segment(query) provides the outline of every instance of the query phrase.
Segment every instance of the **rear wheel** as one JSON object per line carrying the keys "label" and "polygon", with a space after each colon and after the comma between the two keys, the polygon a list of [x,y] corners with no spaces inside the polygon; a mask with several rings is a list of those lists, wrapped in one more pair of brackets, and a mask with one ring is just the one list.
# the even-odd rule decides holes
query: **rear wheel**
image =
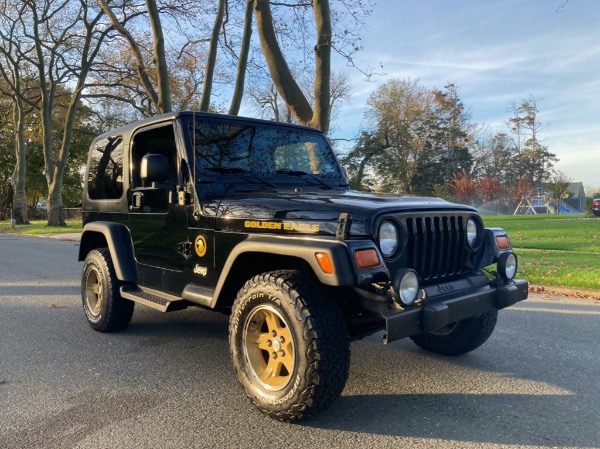
{"label": "rear wheel", "polygon": [[482,345],[491,335],[496,325],[498,310],[492,309],[478,316],[465,319],[451,324],[441,329],[429,333],[421,334],[410,337],[418,346],[427,351],[443,355],[452,356],[462,355],[475,349]]}
{"label": "rear wheel", "polygon": [[122,284],[116,276],[109,250],[105,248],[100,248],[89,252],[85,260],[82,274],[81,291],[84,312],[91,327],[95,330],[102,332],[108,332],[123,329],[129,324],[134,310],[134,303],[121,297],[119,289]]}
{"label": "rear wheel", "polygon": [[302,419],[326,408],[341,394],[348,376],[349,362],[349,338],[341,313],[336,305],[322,294],[323,287],[316,281],[296,271],[287,270],[264,273],[249,280],[239,292],[232,310],[229,334],[231,356],[238,378],[250,400],[263,412],[274,418],[290,422]]}

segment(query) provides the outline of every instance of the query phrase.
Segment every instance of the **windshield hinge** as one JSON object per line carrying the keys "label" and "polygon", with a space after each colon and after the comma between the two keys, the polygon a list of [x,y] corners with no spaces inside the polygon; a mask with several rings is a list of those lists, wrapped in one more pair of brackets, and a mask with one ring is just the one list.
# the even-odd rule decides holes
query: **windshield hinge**
{"label": "windshield hinge", "polygon": [[352,218],[350,214],[346,213],[340,213],[338,220],[338,225],[336,235],[337,239],[343,240],[349,236],[349,233],[352,222]]}

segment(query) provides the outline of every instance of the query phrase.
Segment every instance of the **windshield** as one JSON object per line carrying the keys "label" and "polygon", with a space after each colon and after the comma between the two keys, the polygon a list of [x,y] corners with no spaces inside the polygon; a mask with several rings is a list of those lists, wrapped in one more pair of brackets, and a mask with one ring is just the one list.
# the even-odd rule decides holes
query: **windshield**
{"label": "windshield", "polygon": [[338,164],[326,138],[321,133],[298,129],[287,129],[283,127],[265,127],[245,124],[206,121],[190,123],[189,128],[193,145],[195,149],[195,162],[198,173],[226,173],[233,174],[247,172],[261,177],[280,178],[304,174],[315,175],[323,179],[341,180],[342,176]]}

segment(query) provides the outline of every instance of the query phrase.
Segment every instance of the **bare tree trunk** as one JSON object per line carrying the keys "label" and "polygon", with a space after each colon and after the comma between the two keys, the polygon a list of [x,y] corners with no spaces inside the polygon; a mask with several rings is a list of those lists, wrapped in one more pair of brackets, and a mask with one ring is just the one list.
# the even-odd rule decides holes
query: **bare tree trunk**
{"label": "bare tree trunk", "polygon": [[[47,205],[49,226],[62,226],[66,224],[63,211],[62,190],[63,178],[70,152],[73,128],[77,109],[89,70],[95,58],[109,29],[99,32],[97,27],[103,13],[99,13],[92,17],[87,17],[88,10],[84,0],[80,0],[81,4],[79,15],[75,20],[84,24],[85,32],[83,43],[77,43],[82,52],[78,55],[79,63],[64,69],[69,72],[76,73],[76,85],[71,96],[64,124],[62,128],[63,134],[60,148],[56,155],[52,140],[52,118],[56,96],[56,87],[58,83],[53,76],[63,76],[58,71],[57,54],[59,46],[67,43],[64,41],[57,41],[51,51],[46,62],[44,57],[45,45],[39,34],[37,25],[34,31],[34,45],[37,59],[35,63],[39,78],[39,87],[41,99],[41,105],[40,112],[42,124],[45,172],[48,189],[48,201]],[[36,25],[44,23],[38,19],[37,11],[32,10]]]}
{"label": "bare tree trunk", "polygon": [[66,222],[64,216],[62,197],[61,191],[62,185],[62,177],[59,181],[57,178],[56,181],[49,185],[49,190],[47,206],[48,219],[47,224],[49,226],[65,226]]}
{"label": "bare tree trunk", "polygon": [[158,112],[167,112],[162,110],[161,109],[161,103],[159,99],[159,96],[153,86],[145,65],[143,60],[143,56],[138,45],[133,37],[118,20],[115,15],[107,4],[106,0],[98,0],[98,3],[101,8],[108,17],[112,25],[127,41],[136,58],[136,71],[141,82],[148,97]]}
{"label": "bare tree trunk", "polygon": [[329,128],[330,116],[330,83],[331,43],[332,33],[330,15],[329,0],[313,0],[313,6],[317,36],[317,43],[314,49],[315,61],[316,68],[314,88],[315,90],[315,101],[313,115],[309,125],[320,129],[327,133]]}
{"label": "bare tree trunk", "polygon": [[329,0],[313,0],[312,4],[317,32],[317,43],[314,50],[315,60],[315,70],[314,91],[315,101],[313,109],[294,77],[289,68],[277,41],[269,0],[255,0],[255,13],[261,46],[272,79],[279,93],[288,107],[298,119],[300,123],[318,128],[325,132],[329,130],[331,89],[330,82],[331,44],[332,33],[329,4]]}
{"label": "bare tree trunk", "polygon": [[218,42],[223,22],[226,0],[219,0],[217,12],[211,35],[207,63],[206,65],[203,89],[200,106],[200,111],[209,111],[214,74],[216,62]]}
{"label": "bare tree trunk", "polygon": [[309,103],[295,79],[279,46],[274,28],[272,15],[269,0],[255,0],[254,9],[261,46],[269,71],[273,81],[284,101],[298,119],[301,124],[309,124],[313,118],[313,111]]}
{"label": "bare tree trunk", "polygon": [[16,164],[15,169],[11,178],[11,183],[14,191],[13,202],[13,216],[17,224],[29,224],[27,213],[26,184],[26,153],[27,153],[24,135],[25,125],[25,113],[23,103],[18,98],[14,98],[13,117],[15,132],[15,144]]}
{"label": "bare tree trunk", "polygon": [[22,74],[24,70],[23,65],[24,58],[21,52],[19,34],[17,30],[20,18],[26,6],[20,5],[14,9],[7,9],[6,5],[2,10],[3,27],[2,38],[3,44],[0,48],[0,54],[4,58],[0,63],[0,76],[3,82],[0,90],[3,96],[12,101],[15,151],[16,164],[10,179],[10,188],[6,189],[7,196],[2,207],[3,215],[7,213],[6,208],[9,204],[12,209],[12,216],[18,224],[28,224],[27,210],[28,208],[26,194],[26,161],[27,151],[24,134],[25,130],[25,107],[31,104],[26,97]]}
{"label": "bare tree trunk", "polygon": [[40,113],[42,128],[42,144],[44,156],[44,162],[45,176],[49,191],[47,206],[49,226],[62,226],[66,224],[62,215],[62,198],[60,190],[51,194],[51,189],[56,185],[55,180],[55,168],[58,162],[55,158],[52,143],[52,124],[53,100],[55,93],[55,85],[46,79],[46,74],[44,58],[42,53],[43,43],[37,35],[35,45],[38,56],[36,64],[39,75],[39,88],[41,95],[41,106]]}
{"label": "bare tree trunk", "polygon": [[14,192],[11,182],[7,182],[6,184],[0,187],[0,220],[7,220],[10,216],[9,211],[11,211],[13,202]]}
{"label": "bare tree trunk", "polygon": [[149,18],[153,33],[154,49],[154,63],[157,69],[158,83],[158,110],[162,112],[171,112],[172,108],[170,96],[169,75],[165,54],[164,39],[160,17],[158,10],[157,5],[155,0],[146,0],[146,4],[149,12]]}
{"label": "bare tree trunk", "polygon": [[62,191],[62,185],[64,176],[64,172],[68,161],[70,151],[76,112],[87,71],[85,65],[82,69],[82,77],[80,77],[71,98],[64,124],[63,133],[63,137],[60,151],[53,169],[52,180],[48,182],[48,204],[47,208],[48,214],[48,226],[61,226],[66,225],[63,212]]}
{"label": "bare tree trunk", "polygon": [[42,131],[42,145],[44,156],[44,167],[46,180],[49,190],[49,194],[47,206],[48,214],[48,225],[61,226],[65,224],[62,214],[62,198],[59,191],[50,195],[50,191],[55,184],[55,168],[58,162],[55,158],[52,143],[52,117],[54,106],[54,99],[56,92],[56,85],[52,79],[52,72],[56,59],[56,55],[52,53],[46,61],[44,53],[47,49],[47,43],[41,35],[44,31],[47,10],[41,11],[41,18],[34,2],[28,5],[32,14],[33,36],[33,50],[36,56],[30,60],[35,66],[41,101],[39,109]]}
{"label": "bare tree trunk", "polygon": [[241,106],[241,102],[243,97],[246,71],[251,40],[253,11],[254,0],[247,0],[244,21],[244,27],[237,69],[235,87],[229,111],[229,115],[237,115]]}
{"label": "bare tree trunk", "polygon": [[63,207],[61,191],[62,179],[57,177],[59,164],[54,155],[52,144],[52,137],[51,133],[52,129],[51,110],[51,106],[47,100],[44,100],[42,109],[40,113],[42,117],[43,141],[46,180],[48,188],[48,198],[47,205],[48,219],[47,226],[62,226],[66,225],[62,211]]}

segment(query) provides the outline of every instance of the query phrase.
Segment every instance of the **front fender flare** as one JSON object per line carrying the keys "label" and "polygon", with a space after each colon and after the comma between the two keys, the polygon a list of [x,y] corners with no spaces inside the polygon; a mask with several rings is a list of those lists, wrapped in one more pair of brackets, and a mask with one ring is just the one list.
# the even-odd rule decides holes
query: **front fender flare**
{"label": "front fender flare", "polygon": [[[251,235],[232,250],[227,259],[216,287],[211,307],[215,307],[220,293],[238,257],[245,253],[260,253],[300,258],[308,263],[314,273],[321,283],[331,286],[340,286],[355,285],[357,277],[350,256],[349,248],[343,241],[335,240],[304,239],[256,235]],[[318,251],[328,254],[334,268],[333,273],[329,274],[324,273],[319,266],[315,256]]]}

